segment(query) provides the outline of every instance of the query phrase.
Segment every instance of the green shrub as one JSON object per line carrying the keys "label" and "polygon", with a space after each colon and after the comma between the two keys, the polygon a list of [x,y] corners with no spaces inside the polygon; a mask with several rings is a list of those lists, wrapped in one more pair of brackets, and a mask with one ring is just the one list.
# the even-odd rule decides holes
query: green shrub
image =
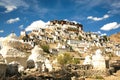
{"label": "green shrub", "polygon": [[78,39],[81,40],[82,40],[82,36],[79,36]]}
{"label": "green shrub", "polygon": [[41,45],[41,47],[43,50],[45,52],[49,53],[49,45],[45,44],[47,45]]}
{"label": "green shrub", "polygon": [[80,62],[80,60],[76,58],[76,59],[71,56],[70,53],[64,53],[62,54],[61,54],[57,56],[57,60],[60,65],[73,64],[79,64]]}
{"label": "green shrub", "polygon": [[80,62],[80,60],[75,58],[72,60],[73,65],[74,64],[79,64]]}
{"label": "green shrub", "polygon": [[68,64],[72,62],[72,56],[68,53],[64,53],[60,55],[58,55],[57,60],[59,64],[64,65]]}
{"label": "green shrub", "polygon": [[90,78],[97,80],[105,80],[103,76],[98,75],[94,76],[96,75],[89,77]]}
{"label": "green shrub", "polygon": [[95,79],[100,79],[104,80],[103,76],[95,76]]}

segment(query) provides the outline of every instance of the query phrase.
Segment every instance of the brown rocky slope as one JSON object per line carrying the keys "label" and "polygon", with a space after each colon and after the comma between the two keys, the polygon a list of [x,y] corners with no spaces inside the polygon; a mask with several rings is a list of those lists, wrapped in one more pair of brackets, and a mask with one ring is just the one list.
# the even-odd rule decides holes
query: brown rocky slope
{"label": "brown rocky slope", "polygon": [[110,41],[112,41],[116,43],[119,43],[120,45],[120,32],[117,32],[119,33],[113,34],[109,37],[110,39]]}

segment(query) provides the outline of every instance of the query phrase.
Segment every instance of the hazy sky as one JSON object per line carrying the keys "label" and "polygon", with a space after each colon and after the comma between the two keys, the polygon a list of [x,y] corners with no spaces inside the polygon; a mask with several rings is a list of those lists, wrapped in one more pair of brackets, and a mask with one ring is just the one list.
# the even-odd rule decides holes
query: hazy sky
{"label": "hazy sky", "polygon": [[120,32],[120,0],[0,0],[0,37],[9,35],[13,30],[19,37],[19,34],[22,29],[26,29],[28,26],[37,21],[41,20],[45,22],[47,22],[50,20],[54,20],[58,19],[59,20],[66,19],[70,21],[77,21],[77,22],[82,24],[84,27],[83,26],[84,31],[89,32],[87,31],[97,32],[109,35],[115,33]]}

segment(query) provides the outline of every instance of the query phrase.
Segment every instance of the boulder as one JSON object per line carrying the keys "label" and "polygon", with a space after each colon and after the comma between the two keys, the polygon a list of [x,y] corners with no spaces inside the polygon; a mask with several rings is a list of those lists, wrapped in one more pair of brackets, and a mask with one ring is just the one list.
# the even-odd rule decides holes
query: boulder
{"label": "boulder", "polygon": [[33,60],[27,60],[27,68],[29,68],[30,69],[35,67],[35,64]]}
{"label": "boulder", "polygon": [[7,65],[6,73],[6,77],[11,77],[17,75],[15,76],[20,76],[19,69],[19,63],[17,62],[12,62]]}

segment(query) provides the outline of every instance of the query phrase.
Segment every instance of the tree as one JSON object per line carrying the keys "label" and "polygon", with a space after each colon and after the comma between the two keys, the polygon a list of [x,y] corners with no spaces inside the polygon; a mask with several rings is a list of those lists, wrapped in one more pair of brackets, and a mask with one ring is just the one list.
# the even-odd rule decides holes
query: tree
{"label": "tree", "polygon": [[78,40],[82,40],[82,36],[77,37],[80,39]]}
{"label": "tree", "polygon": [[41,45],[41,47],[45,53],[46,52],[49,53],[49,45],[45,44],[46,45]]}
{"label": "tree", "polygon": [[73,64],[79,64],[80,62],[80,60],[76,58],[75,57],[72,61]]}
{"label": "tree", "polygon": [[73,46],[69,46],[70,52],[74,51],[72,47]]}
{"label": "tree", "polygon": [[105,41],[108,41],[108,39],[106,35],[104,35],[103,38]]}
{"label": "tree", "polygon": [[72,56],[68,53],[64,53],[59,55],[58,54],[57,60],[60,65],[64,65],[68,64],[72,62]]}
{"label": "tree", "polygon": [[80,60],[78,59],[73,58],[70,54],[71,53],[65,53],[61,54],[57,56],[57,60],[60,65],[65,66],[67,64],[79,64],[80,62]]}

